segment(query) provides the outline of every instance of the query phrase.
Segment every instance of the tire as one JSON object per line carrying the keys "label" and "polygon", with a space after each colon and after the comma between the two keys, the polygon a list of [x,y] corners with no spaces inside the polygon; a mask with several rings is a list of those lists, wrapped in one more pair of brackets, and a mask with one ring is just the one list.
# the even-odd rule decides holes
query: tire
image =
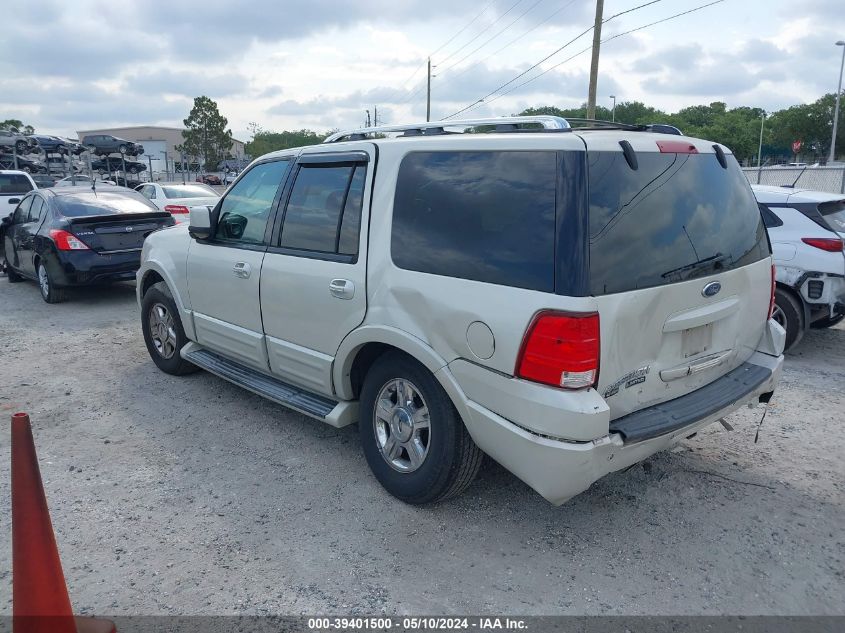
{"label": "tire", "polygon": [[29,153],[28,151],[29,147],[26,141],[19,140],[15,142],[15,146],[17,154],[25,154]]}
{"label": "tire", "polygon": [[26,166],[21,167],[21,170],[27,173],[31,174],[33,171],[32,167],[28,165],[24,165]]}
{"label": "tire", "polygon": [[[433,503],[457,495],[467,488],[477,474],[484,455],[471,438],[449,397],[431,373],[417,361],[399,352],[389,352],[376,360],[365,377],[361,392],[359,430],[363,451],[374,476],[389,493],[408,504]],[[399,407],[397,399],[410,403]],[[416,447],[413,460],[409,447]],[[405,397],[400,399],[400,385]],[[379,399],[385,404],[379,407]]]}
{"label": "tire", "polygon": [[786,337],[784,351],[788,351],[798,344],[803,337],[805,328],[803,308],[798,299],[790,292],[782,288],[778,287],[775,292],[775,309],[773,317],[786,331]]}
{"label": "tire", "polygon": [[149,288],[142,299],[141,317],[144,340],[151,358],[160,370],[173,375],[182,375],[198,371],[198,367],[183,359],[180,355],[181,349],[189,342],[185,334],[176,305],[169,290],[164,282],[158,282]]}
{"label": "tire", "polygon": [[119,153],[123,155],[124,155],[127,153],[127,149],[128,149],[126,145],[120,145],[118,148]]}
{"label": "tire", "polygon": [[128,169],[128,173],[132,174],[134,175],[138,173],[138,168],[133,166]]}
{"label": "tire", "polygon": [[48,303],[53,304],[62,302],[67,299],[67,289],[62,287],[57,287],[47,268],[42,261],[39,261],[36,268],[38,277],[39,290],[43,299]]}
{"label": "tire", "polygon": [[832,327],[836,325],[845,319],[845,315],[839,315],[835,317],[827,317],[816,321],[812,323],[810,327],[816,329],[822,329]]}

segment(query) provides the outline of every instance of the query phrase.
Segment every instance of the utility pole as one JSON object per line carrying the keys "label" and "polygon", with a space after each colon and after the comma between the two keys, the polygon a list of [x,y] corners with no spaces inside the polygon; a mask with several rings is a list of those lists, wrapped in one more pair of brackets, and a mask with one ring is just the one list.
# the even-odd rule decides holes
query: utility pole
{"label": "utility pole", "polygon": [[610,97],[613,101],[612,110],[612,122],[615,122],[615,116],[616,100],[616,96],[614,95],[610,95]]}
{"label": "utility pole", "polygon": [[843,69],[845,68],[845,41],[841,40],[836,42],[836,46],[842,46],[843,48],[842,60],[840,68],[839,82],[836,96],[831,146],[829,160],[832,163],[835,159],[835,148],[837,132],[840,103],[842,88]]}
{"label": "utility pole", "polygon": [[378,119],[377,106],[374,106],[374,112],[373,121],[374,127],[378,127]]}
{"label": "utility pole", "polygon": [[427,66],[427,89],[426,112],[426,122],[430,121],[431,90],[431,60],[429,56]]}
{"label": "utility pole", "polygon": [[588,98],[586,118],[591,119],[595,118],[597,82],[601,38],[601,29],[603,17],[603,8],[604,0],[596,0],[596,8],[593,39]]}
{"label": "utility pole", "polygon": [[366,123],[365,127],[371,127],[371,123],[370,112],[367,108],[367,110],[365,110],[366,114]]}
{"label": "utility pole", "polygon": [[761,180],[761,164],[763,140],[764,126],[766,115],[765,110],[761,117],[761,123],[759,143],[758,151],[757,166],[757,184],[760,184]]}

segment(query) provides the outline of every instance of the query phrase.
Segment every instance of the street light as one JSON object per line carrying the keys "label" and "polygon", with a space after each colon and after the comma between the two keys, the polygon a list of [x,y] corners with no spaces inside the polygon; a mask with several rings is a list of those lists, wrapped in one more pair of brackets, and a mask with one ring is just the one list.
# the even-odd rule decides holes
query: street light
{"label": "street light", "polygon": [[609,97],[613,100],[612,113],[612,122],[615,122],[615,114],[616,100],[616,96],[614,95],[609,95]]}
{"label": "street light", "polygon": [[837,131],[839,110],[840,106],[840,100],[842,89],[843,68],[845,68],[845,41],[841,40],[836,42],[836,45],[843,47],[842,61],[840,67],[840,71],[838,87],[836,97],[831,145],[829,161],[832,163],[835,159],[835,147]]}

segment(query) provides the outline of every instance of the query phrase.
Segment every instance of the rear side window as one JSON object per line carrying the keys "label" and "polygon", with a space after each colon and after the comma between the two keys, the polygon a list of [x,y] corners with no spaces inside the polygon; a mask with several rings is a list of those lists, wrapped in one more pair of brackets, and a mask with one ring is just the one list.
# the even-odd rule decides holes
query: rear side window
{"label": "rear side window", "polygon": [[30,222],[36,222],[40,220],[43,214],[44,202],[42,198],[36,196],[33,198],[33,202],[30,208],[27,221]]}
{"label": "rear side window", "polygon": [[289,199],[284,217],[280,242],[280,247],[298,250],[349,255],[357,255],[364,182],[366,175],[366,166],[362,164],[302,164],[299,169]]}
{"label": "rear side window", "polygon": [[771,210],[766,206],[760,203],[759,208],[763,219],[764,225],[768,228],[774,228],[782,226],[785,223]]}
{"label": "rear side window", "polygon": [[18,174],[0,174],[0,194],[22,194],[27,193],[34,188],[26,176]]}
{"label": "rear side window", "polygon": [[733,157],[728,155],[728,169],[723,169],[713,154],[638,153],[638,170],[631,170],[621,152],[591,152],[588,159],[590,211],[590,286],[593,295],[602,295],[663,285],[714,274],[756,262],[769,255],[768,242],[760,211],[746,180]]}
{"label": "rear side window", "polygon": [[548,292],[554,292],[554,257],[556,197],[556,152],[525,151],[416,152],[408,154],[400,165],[394,203],[391,250],[393,262],[400,268],[422,272]]}
{"label": "rear side window", "polygon": [[845,233],[845,200],[833,201],[819,204],[819,211],[825,220],[833,230],[841,233]]}

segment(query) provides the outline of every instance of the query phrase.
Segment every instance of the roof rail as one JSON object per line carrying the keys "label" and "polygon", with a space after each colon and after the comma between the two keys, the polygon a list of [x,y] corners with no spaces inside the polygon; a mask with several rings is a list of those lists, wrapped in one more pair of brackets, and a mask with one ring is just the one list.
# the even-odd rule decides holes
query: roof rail
{"label": "roof rail", "polygon": [[520,131],[519,125],[530,124],[540,124],[545,131],[567,131],[571,129],[567,120],[561,117],[541,115],[543,116],[518,116],[474,119],[462,119],[434,121],[410,124],[367,127],[333,133],[325,139],[322,143],[331,143],[343,140],[360,140],[371,134],[377,134],[401,132],[408,136],[425,136],[455,133],[446,130],[446,128],[474,128],[488,126],[494,126],[494,132],[511,132]]}
{"label": "roof rail", "polygon": [[567,119],[573,123],[582,124],[586,127],[590,127],[598,129],[618,129],[634,131],[646,131],[646,125],[635,124],[631,124],[615,121],[610,121],[598,119],[582,118],[571,117]]}

